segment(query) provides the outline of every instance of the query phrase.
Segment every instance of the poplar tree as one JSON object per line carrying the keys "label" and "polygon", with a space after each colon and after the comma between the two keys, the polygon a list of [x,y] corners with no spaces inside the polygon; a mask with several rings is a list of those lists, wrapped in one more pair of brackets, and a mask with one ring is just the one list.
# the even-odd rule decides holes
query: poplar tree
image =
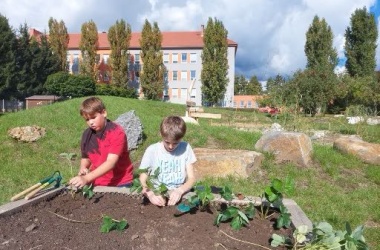
{"label": "poplar tree", "polygon": [[59,22],[51,17],[50,18],[48,23],[49,29],[49,41],[54,52],[58,55],[60,62],[60,70],[63,71],[67,71],[67,52],[69,41],[69,36],[65,24],[62,20]]}
{"label": "poplar tree", "polygon": [[127,88],[128,84],[128,51],[130,43],[131,37],[131,29],[130,25],[126,23],[122,18],[119,22],[118,19],[115,24],[111,26],[108,32],[108,39],[111,47],[110,62],[112,70],[112,83],[116,86],[123,87]]}
{"label": "poplar tree", "polygon": [[142,90],[144,94],[145,98],[153,100],[158,100],[162,98],[163,91],[164,87],[164,81],[165,67],[163,63],[163,57],[161,49],[162,35],[158,26],[157,22],[154,22],[153,27],[147,19],[143,26],[140,42],[141,50],[141,57],[143,64],[143,68],[140,79]]}
{"label": "poplar tree", "polygon": [[370,76],[374,76],[376,64],[375,55],[376,57],[376,44],[378,33],[374,15],[372,13],[368,13],[366,7],[362,9],[356,9],[354,13],[351,16],[350,25],[345,32],[345,54],[347,58],[346,64],[346,68],[350,76],[356,76],[361,77]]}
{"label": "poplar tree", "polygon": [[323,17],[320,21],[319,16],[315,16],[306,34],[306,41],[304,50],[307,58],[307,68],[320,68],[328,70],[333,71],[336,66],[338,62],[337,52],[333,45],[333,33],[330,26],[327,23]]}
{"label": "poplar tree", "polygon": [[96,59],[98,44],[98,32],[97,27],[93,20],[91,20],[82,24],[81,29],[81,39],[79,45],[81,51],[82,57],[82,61],[80,69],[81,73],[86,76],[91,77],[95,82],[97,77],[96,63]]}
{"label": "poplar tree", "polygon": [[16,36],[14,32],[10,26],[7,18],[0,14],[0,74],[0,99],[9,98],[13,96],[12,91],[14,82],[13,79],[13,75],[15,72],[15,58],[16,40]]}
{"label": "poplar tree", "polygon": [[202,68],[201,77],[202,87],[201,87],[203,96],[202,101],[215,106],[219,101],[221,101],[226,91],[226,87],[228,82],[228,63],[227,54],[228,50],[227,35],[228,33],[222,22],[216,19],[209,18],[206,28],[204,30],[204,34],[203,38],[204,46],[202,54]]}

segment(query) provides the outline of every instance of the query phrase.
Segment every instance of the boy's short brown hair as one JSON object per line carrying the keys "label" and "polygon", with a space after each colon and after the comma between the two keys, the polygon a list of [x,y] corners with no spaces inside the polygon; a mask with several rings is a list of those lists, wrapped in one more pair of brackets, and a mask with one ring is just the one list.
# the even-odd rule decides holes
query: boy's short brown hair
{"label": "boy's short brown hair", "polygon": [[94,97],[89,97],[83,101],[80,107],[80,114],[81,116],[85,116],[92,115],[96,113],[102,113],[106,108],[104,104],[100,98]]}
{"label": "boy's short brown hair", "polygon": [[182,118],[178,116],[168,116],[162,120],[160,127],[160,132],[162,137],[165,138],[177,141],[181,140],[185,135],[186,133],[186,124]]}

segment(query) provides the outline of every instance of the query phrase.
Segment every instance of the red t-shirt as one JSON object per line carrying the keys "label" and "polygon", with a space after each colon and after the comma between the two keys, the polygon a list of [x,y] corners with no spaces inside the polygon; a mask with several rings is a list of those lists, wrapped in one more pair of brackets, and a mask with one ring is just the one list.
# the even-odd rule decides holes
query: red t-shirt
{"label": "red t-shirt", "polygon": [[123,128],[119,125],[108,120],[106,125],[103,131],[97,132],[88,127],[83,133],[81,143],[81,148],[82,158],[88,158],[91,163],[90,170],[94,170],[106,161],[108,154],[115,154],[119,156],[118,162],[114,168],[93,181],[94,186],[117,186],[121,184],[127,184],[133,182],[133,167],[129,155],[126,135]]}

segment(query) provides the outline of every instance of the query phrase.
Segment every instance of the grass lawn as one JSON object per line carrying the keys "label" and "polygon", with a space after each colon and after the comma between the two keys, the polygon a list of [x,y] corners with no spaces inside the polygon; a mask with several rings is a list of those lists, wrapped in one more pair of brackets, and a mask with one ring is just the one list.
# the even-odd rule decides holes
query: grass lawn
{"label": "grass lawn", "polygon": [[[306,168],[301,168],[290,164],[277,166],[270,155],[266,155],[261,173],[254,173],[247,179],[232,177],[221,179],[208,179],[204,182],[216,185],[230,185],[233,191],[256,196],[261,194],[272,178],[284,179],[288,174],[294,178],[297,190],[292,198],[297,202],[313,222],[326,220],[336,228],[343,230],[346,220],[353,227],[365,224],[365,237],[371,249],[380,249],[380,211],[378,207],[380,203],[380,166],[366,164],[351,156],[341,154],[330,146],[314,143],[313,165]],[[0,115],[0,153],[0,204],[7,203],[12,196],[58,170],[62,173],[64,183],[77,173],[79,162],[78,157],[71,164],[67,159],[60,157],[60,153],[74,153],[80,155],[79,146],[81,135],[86,126],[79,114],[78,109],[83,97],[19,112]],[[359,134],[368,142],[380,143],[380,126],[356,125],[348,125],[344,118],[322,117],[295,117],[289,114],[282,114],[276,117],[271,117],[251,111],[215,108],[205,108],[205,112],[222,114],[222,120],[199,119],[200,125],[188,124],[188,133],[184,139],[191,143],[192,147],[210,147],[224,149],[235,149],[254,150],[254,145],[260,137],[262,129],[276,122],[291,131],[328,130],[345,134]],[[140,119],[144,127],[145,141],[138,149],[131,152],[132,162],[139,162],[145,149],[152,143],[156,142],[160,139],[158,129],[161,119],[168,115],[185,115],[185,106],[166,103],[104,96],[102,97],[107,107],[109,119],[114,120],[120,115],[133,109]],[[20,143],[6,135],[9,128],[28,125],[36,125],[46,128],[46,136],[34,143]]]}

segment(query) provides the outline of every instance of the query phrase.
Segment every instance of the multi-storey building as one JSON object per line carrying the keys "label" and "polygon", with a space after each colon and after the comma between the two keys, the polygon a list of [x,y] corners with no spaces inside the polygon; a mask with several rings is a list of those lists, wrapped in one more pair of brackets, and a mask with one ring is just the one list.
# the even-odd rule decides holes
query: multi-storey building
{"label": "multi-storey building", "polygon": [[[203,25],[201,31],[184,31],[162,32],[162,44],[163,62],[166,67],[167,72],[165,76],[165,87],[163,95],[163,99],[168,102],[184,104],[188,101],[192,101],[198,106],[202,105],[201,79],[202,61],[201,56],[204,44],[203,41]],[[143,69],[143,64],[140,57],[141,50],[140,43],[141,33],[137,32],[132,32],[129,50],[129,85],[134,88],[141,95],[139,79],[139,72]],[[98,33],[98,48],[97,57],[99,73],[99,80],[106,83],[110,81],[109,73],[110,69],[107,64],[111,51],[106,32]],[[224,107],[233,107],[234,86],[235,64],[235,59],[237,48],[237,43],[227,38],[228,42],[228,79],[229,79],[224,98],[220,105]],[[69,65],[68,70],[74,74],[79,72],[79,61],[81,57],[81,53],[79,45],[81,34],[75,34],[71,33],[69,42],[67,59]],[[189,92],[190,86],[193,86]]]}

